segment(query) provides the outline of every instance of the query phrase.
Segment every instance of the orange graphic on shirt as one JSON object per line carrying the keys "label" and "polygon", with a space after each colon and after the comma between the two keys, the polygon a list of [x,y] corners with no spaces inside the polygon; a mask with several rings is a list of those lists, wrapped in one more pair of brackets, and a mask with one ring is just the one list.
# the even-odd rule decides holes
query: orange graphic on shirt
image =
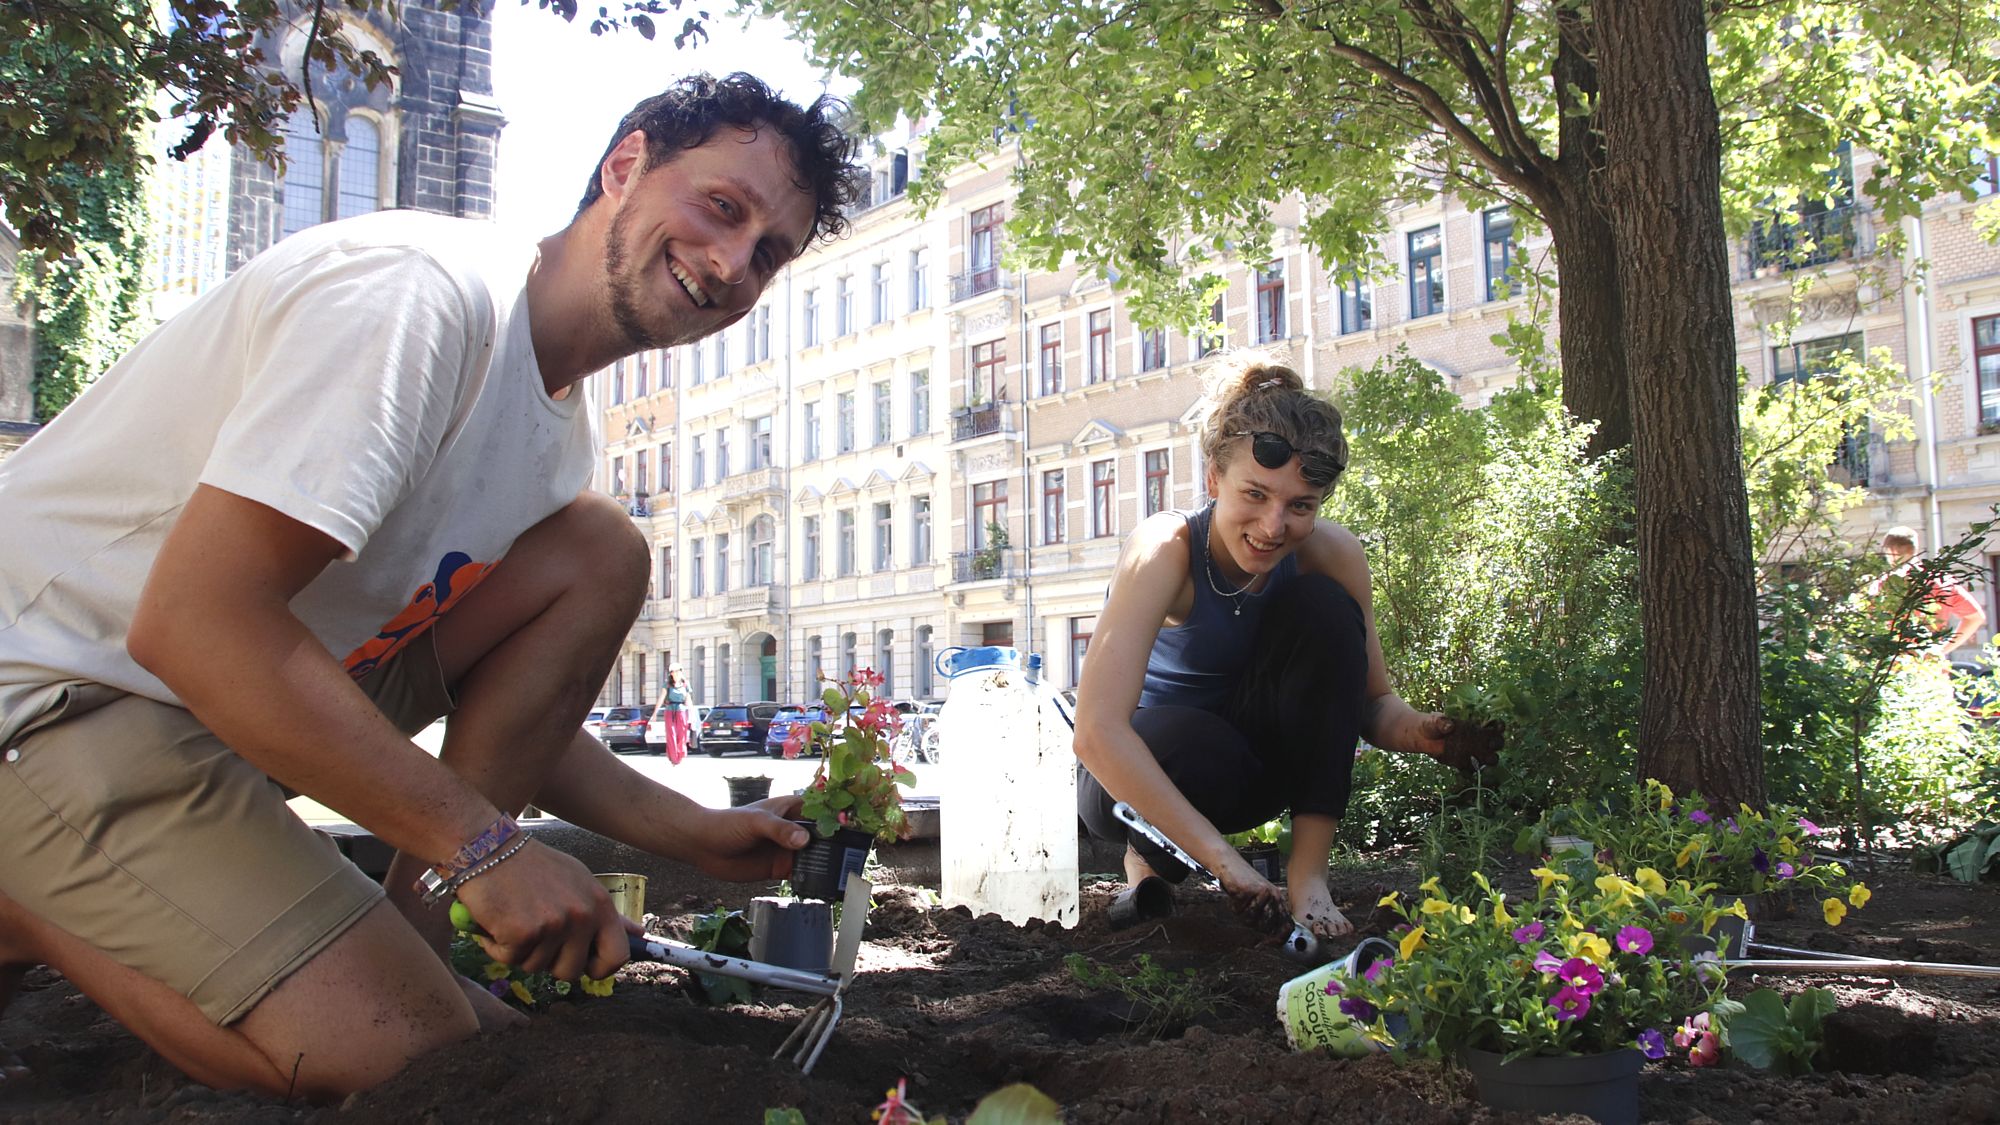
{"label": "orange graphic on shirt", "polygon": [[474,562],[466,553],[453,551],[442,556],[433,579],[419,588],[408,605],[379,630],[376,636],[359,646],[345,658],[344,665],[351,676],[358,679],[369,673],[432,625],[478,584],[497,564]]}

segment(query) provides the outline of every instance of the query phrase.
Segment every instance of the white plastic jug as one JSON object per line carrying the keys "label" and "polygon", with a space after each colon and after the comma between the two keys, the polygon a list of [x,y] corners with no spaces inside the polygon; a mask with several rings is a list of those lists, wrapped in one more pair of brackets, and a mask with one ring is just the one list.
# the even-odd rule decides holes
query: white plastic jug
{"label": "white plastic jug", "polygon": [[938,655],[937,668],[950,686],[937,720],[942,777],[940,839],[943,902],[946,906],[965,905],[976,914],[995,913],[1017,925],[1034,917],[1074,927],[1080,912],[1072,725],[1054,693],[1038,682],[1041,658],[1004,647],[949,648]]}

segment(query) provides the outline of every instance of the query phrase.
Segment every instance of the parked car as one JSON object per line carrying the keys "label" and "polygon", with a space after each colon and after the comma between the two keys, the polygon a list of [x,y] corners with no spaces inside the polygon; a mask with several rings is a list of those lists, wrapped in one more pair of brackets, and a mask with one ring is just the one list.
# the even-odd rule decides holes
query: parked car
{"label": "parked car", "polygon": [[[645,734],[648,752],[665,754],[666,725],[663,720],[666,708],[664,699],[653,709]],[[703,719],[711,708],[693,703],[689,717],[690,727],[686,750],[690,753],[700,752]]]}
{"label": "parked car", "polygon": [[826,721],[827,713],[823,705],[816,704],[783,707],[771,720],[764,742],[764,750],[772,757],[782,757],[784,744],[798,725]]}
{"label": "parked car", "polygon": [[701,741],[703,749],[711,756],[720,756],[732,750],[762,751],[770,724],[781,709],[775,702],[761,701],[749,703],[725,703],[714,706],[705,717],[701,725]]}
{"label": "parked car", "polygon": [[605,708],[598,707],[590,710],[583,724],[583,729],[588,733],[601,738],[603,725],[603,720]]}
{"label": "parked car", "polygon": [[599,738],[614,751],[636,751],[645,749],[645,733],[649,724],[645,708],[637,706],[614,706],[605,709]]}

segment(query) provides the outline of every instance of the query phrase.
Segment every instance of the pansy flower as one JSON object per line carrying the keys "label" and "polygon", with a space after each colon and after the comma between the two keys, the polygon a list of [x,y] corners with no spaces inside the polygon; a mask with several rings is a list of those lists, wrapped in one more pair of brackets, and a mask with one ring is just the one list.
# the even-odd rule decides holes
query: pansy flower
{"label": "pansy flower", "polygon": [[1760,874],[1768,874],[1770,870],[1770,862],[1767,854],[1760,848],[1753,848],[1751,859],[1751,867]]}
{"label": "pansy flower", "polygon": [[1663,1033],[1654,1027],[1640,1031],[1635,1044],[1646,1059],[1659,1060],[1666,1056],[1666,1042]]}

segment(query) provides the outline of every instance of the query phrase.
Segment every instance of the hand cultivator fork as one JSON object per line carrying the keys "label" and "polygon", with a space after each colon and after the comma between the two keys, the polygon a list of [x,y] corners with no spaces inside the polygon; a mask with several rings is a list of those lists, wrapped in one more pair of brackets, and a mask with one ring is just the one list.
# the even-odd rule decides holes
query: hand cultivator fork
{"label": "hand cultivator fork", "polygon": [[631,939],[631,959],[670,964],[693,971],[740,978],[772,987],[810,993],[821,997],[772,1056],[776,1059],[789,1055],[805,1075],[810,1073],[833,1034],[843,1013],[843,993],[852,979],[873,885],[856,874],[848,875],[841,920],[828,973],[818,973],[712,953],[677,942],[635,934]]}

